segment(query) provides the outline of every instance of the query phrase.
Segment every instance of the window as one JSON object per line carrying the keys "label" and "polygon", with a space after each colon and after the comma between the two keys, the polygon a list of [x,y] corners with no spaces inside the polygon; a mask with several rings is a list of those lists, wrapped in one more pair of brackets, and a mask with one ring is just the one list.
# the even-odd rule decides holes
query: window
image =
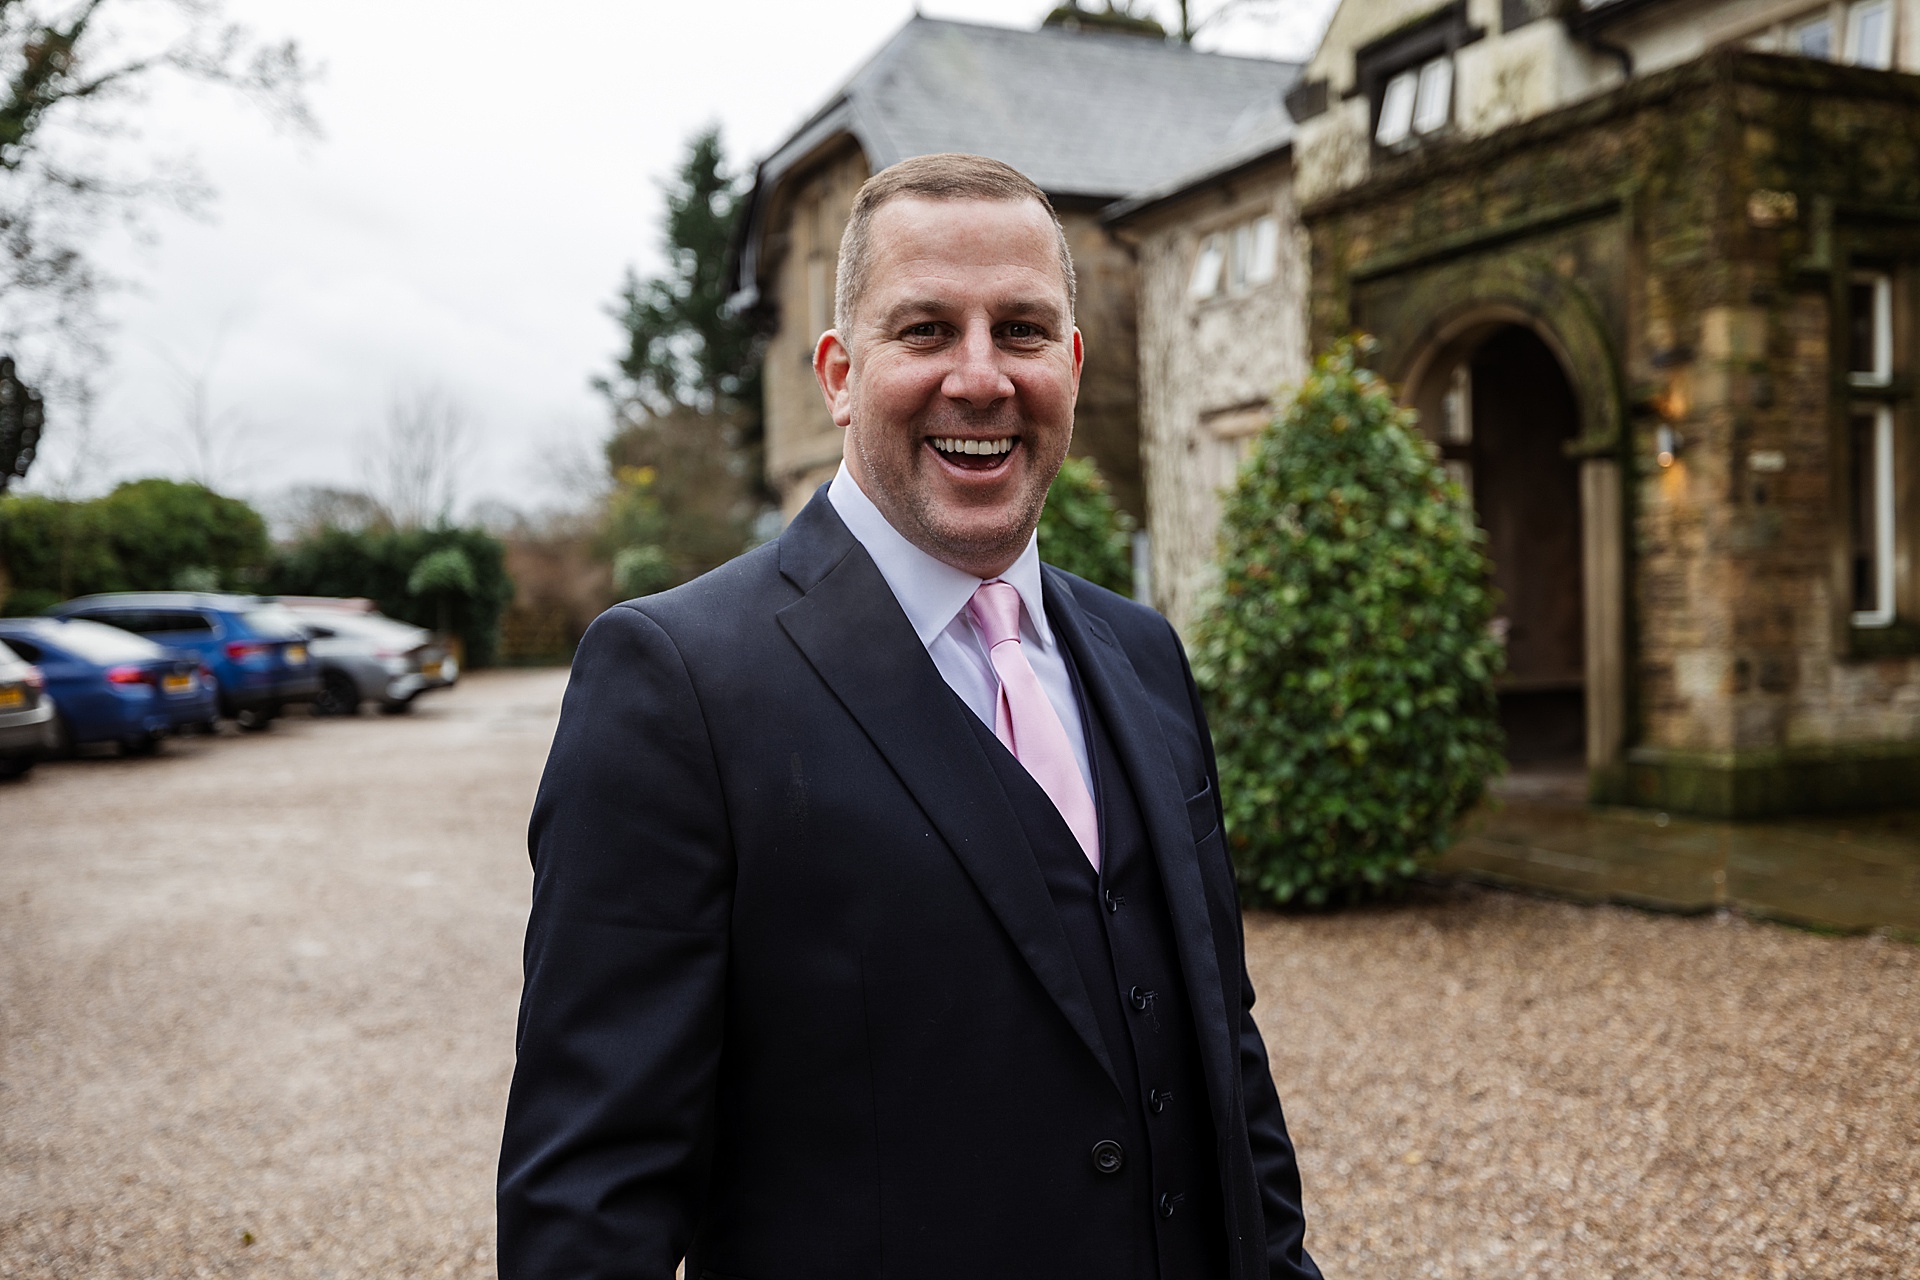
{"label": "window", "polygon": [[1210,298],[1219,291],[1225,259],[1225,245],[1223,237],[1217,234],[1205,237],[1201,242],[1196,258],[1189,289],[1190,297],[1196,300]]}
{"label": "window", "polygon": [[1877,628],[1891,625],[1894,619],[1894,574],[1895,510],[1893,414],[1890,406],[1856,410],[1850,417],[1852,538],[1851,542],[1852,622],[1855,627]]}
{"label": "window", "polygon": [[1807,58],[1830,59],[1833,54],[1832,22],[1828,16],[1823,14],[1792,27],[1789,34],[1789,50]]}
{"label": "window", "polygon": [[1751,42],[1755,47],[1882,70],[1893,68],[1895,14],[1892,0],[1855,0],[1850,4],[1832,4],[1758,35]]}
{"label": "window", "polygon": [[1439,57],[1420,66],[1402,71],[1389,80],[1383,95],[1375,135],[1376,142],[1383,147],[1395,147],[1442,130],[1451,121],[1452,57]]}
{"label": "window", "polygon": [[1892,280],[1888,274],[1880,272],[1862,272],[1853,274],[1848,287],[1848,369],[1850,381],[1858,386],[1884,386],[1891,382],[1893,355],[1892,320]]}
{"label": "window", "polygon": [[1845,61],[1858,66],[1886,70],[1892,67],[1892,12],[1890,0],[1859,0],[1848,8],[1845,53]]}
{"label": "window", "polygon": [[1417,72],[1409,70],[1401,73],[1388,82],[1382,101],[1374,139],[1379,145],[1391,147],[1404,142],[1410,133],[1417,88]]}
{"label": "window", "polygon": [[1469,21],[1467,0],[1456,0],[1354,51],[1355,90],[1370,103],[1373,142],[1382,149],[1399,150],[1445,132],[1452,122],[1453,90],[1456,70],[1452,61],[1460,49],[1481,40],[1487,33]]}
{"label": "window", "polygon": [[1280,231],[1278,220],[1271,216],[1262,216],[1239,224],[1224,232],[1207,235],[1200,243],[1189,284],[1189,296],[1196,301],[1219,295],[1224,287],[1228,293],[1238,294],[1251,287],[1271,282],[1278,274]]}
{"label": "window", "polygon": [[1430,134],[1445,126],[1450,118],[1453,66],[1450,58],[1439,58],[1428,63],[1420,70],[1413,122],[1414,131],[1423,135]]}
{"label": "window", "polygon": [[215,631],[212,622],[204,615],[195,611],[156,611],[146,617],[146,625],[140,629],[143,634],[159,633],[208,635]]}

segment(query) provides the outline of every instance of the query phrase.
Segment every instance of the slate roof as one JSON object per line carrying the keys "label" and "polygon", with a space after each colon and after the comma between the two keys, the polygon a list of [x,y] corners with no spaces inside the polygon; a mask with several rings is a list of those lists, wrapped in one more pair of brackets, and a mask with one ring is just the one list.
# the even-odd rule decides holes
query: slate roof
{"label": "slate roof", "polygon": [[767,196],[785,176],[838,134],[852,134],[875,172],[910,156],[953,151],[989,155],[1019,168],[1056,199],[1107,202],[1167,183],[1272,113],[1300,72],[1300,64],[1201,52],[1180,45],[1135,35],[1058,29],[1015,29],[916,16],[759,167],[737,263],[737,285],[757,285],[760,223]]}
{"label": "slate roof", "polygon": [[1276,102],[1268,112],[1245,121],[1239,133],[1199,163],[1172,178],[1109,206],[1101,215],[1107,223],[1120,223],[1137,214],[1173,202],[1194,189],[1256,165],[1290,148],[1293,140],[1294,123],[1284,105]]}

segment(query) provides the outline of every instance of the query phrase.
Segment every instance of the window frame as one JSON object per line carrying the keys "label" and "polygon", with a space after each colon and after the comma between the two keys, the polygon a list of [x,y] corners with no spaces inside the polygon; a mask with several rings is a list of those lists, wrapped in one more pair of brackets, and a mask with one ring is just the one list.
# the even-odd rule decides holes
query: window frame
{"label": "window frame", "polygon": [[[1447,134],[1453,123],[1453,89],[1457,83],[1457,65],[1451,69],[1446,122],[1423,134],[1413,128],[1420,73],[1429,65],[1443,58],[1452,61],[1460,49],[1486,36],[1486,29],[1469,24],[1465,0],[1458,0],[1412,25],[1355,50],[1355,84],[1349,95],[1364,97],[1368,103],[1368,136],[1375,151],[1389,154]],[[1395,132],[1391,141],[1381,141],[1381,128],[1388,91],[1395,83],[1405,83],[1408,75],[1412,76],[1406,132]]]}
{"label": "window frame", "polygon": [[[1916,281],[1914,262],[1894,258],[1912,247],[1868,233],[1851,246],[1833,274],[1832,373],[1834,416],[1836,571],[1835,619],[1844,637],[1839,652],[1856,659],[1920,653],[1920,631],[1913,616],[1920,599],[1915,532],[1920,523],[1920,478],[1912,474],[1920,460],[1910,436],[1915,427],[1912,383],[1914,331],[1911,294]],[[1862,284],[1872,284],[1871,324],[1864,334],[1855,327],[1854,290]],[[1871,594],[1862,593],[1860,557],[1864,547],[1873,556]],[[1856,350],[1862,337],[1871,347],[1870,369],[1854,370]],[[1863,514],[1858,500],[1870,487],[1873,511]],[[1894,251],[1886,257],[1871,251],[1882,248]]]}
{"label": "window frame", "polygon": [[1212,225],[1197,238],[1187,278],[1186,295],[1189,305],[1203,305],[1224,299],[1239,298],[1276,282],[1280,277],[1281,230],[1279,217],[1269,210],[1248,215],[1243,209],[1237,217]]}
{"label": "window frame", "polygon": [[[1848,65],[1880,70],[1891,70],[1894,64],[1896,9],[1891,0],[1854,0],[1845,8],[1845,28],[1839,60]],[[1878,10],[1883,16],[1880,47],[1875,54],[1875,60],[1869,61],[1862,56],[1860,31],[1862,14],[1871,10]]]}

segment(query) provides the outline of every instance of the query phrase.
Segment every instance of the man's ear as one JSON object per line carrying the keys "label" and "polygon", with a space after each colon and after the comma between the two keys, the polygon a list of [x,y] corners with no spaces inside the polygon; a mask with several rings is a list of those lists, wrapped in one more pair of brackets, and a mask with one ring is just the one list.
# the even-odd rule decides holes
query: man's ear
{"label": "man's ear", "polygon": [[834,422],[843,429],[851,423],[850,379],[851,375],[850,353],[836,330],[828,330],[819,338],[813,358],[813,369]]}
{"label": "man's ear", "polygon": [[1071,344],[1072,366],[1072,385],[1076,403],[1082,372],[1084,357],[1084,347],[1081,333],[1076,326],[1072,331]]}

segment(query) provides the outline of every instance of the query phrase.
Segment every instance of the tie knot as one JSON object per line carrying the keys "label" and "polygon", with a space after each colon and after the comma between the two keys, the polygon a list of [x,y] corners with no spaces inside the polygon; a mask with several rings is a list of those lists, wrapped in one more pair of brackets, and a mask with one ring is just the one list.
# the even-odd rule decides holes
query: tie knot
{"label": "tie knot", "polygon": [[1021,600],[1017,589],[1001,579],[981,584],[968,604],[969,613],[987,641],[990,649],[1009,640],[1018,640],[1021,608]]}

